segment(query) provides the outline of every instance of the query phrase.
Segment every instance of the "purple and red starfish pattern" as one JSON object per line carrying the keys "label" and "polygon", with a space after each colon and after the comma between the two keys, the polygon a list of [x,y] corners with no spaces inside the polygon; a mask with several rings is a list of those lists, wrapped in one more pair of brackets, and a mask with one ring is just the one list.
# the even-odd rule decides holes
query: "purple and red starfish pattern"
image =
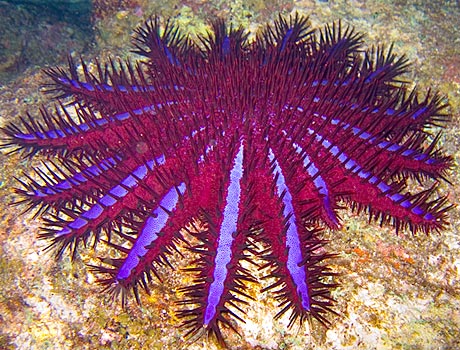
{"label": "purple and red starfish pattern", "polygon": [[[82,61],[80,70],[71,59],[69,70],[51,69],[47,72],[53,81],[52,90],[59,93],[58,106],[52,111],[43,108],[40,121],[29,116],[5,128],[7,146],[15,146],[28,155],[43,154],[48,157],[43,166],[21,180],[23,188],[17,190],[22,200],[43,215],[45,226],[41,237],[48,239],[59,257],[68,252],[75,255],[80,244],[104,242],[118,252],[110,258],[104,257],[95,269],[102,275],[100,282],[116,295],[121,294],[124,305],[130,290],[139,302],[139,287],[148,290],[152,274],[159,277],[158,266],[169,265],[168,258],[180,243],[199,256],[188,269],[194,276],[193,284],[182,289],[184,296],[179,313],[188,336],[200,335],[203,329],[223,343],[222,325],[237,330],[232,318],[243,321],[244,305],[251,298],[246,291],[247,284],[256,281],[243,261],[256,262],[274,282],[269,286],[281,306],[278,317],[290,310],[290,324],[312,318],[327,325],[327,313],[332,311],[332,272],[325,263],[332,255],[324,252],[321,228],[340,228],[339,209],[345,207],[368,212],[371,220],[414,232],[440,230],[446,223],[447,199],[436,194],[436,184],[416,194],[405,191],[409,177],[422,183],[443,178],[452,161],[437,148],[438,137],[428,131],[434,126],[441,126],[448,118],[441,97],[430,92],[423,98],[399,79],[407,67],[407,60],[382,47],[364,50],[361,35],[336,23],[316,32],[309,27],[307,18],[297,15],[287,18],[281,17],[250,42],[246,30],[229,27],[220,19],[212,24],[212,31],[194,42],[168,21],[162,31],[158,17],[146,22],[135,34],[136,52],[148,59],[135,64],[112,60],[106,65],[96,62],[91,68]],[[74,115],[65,104],[74,104]]]}

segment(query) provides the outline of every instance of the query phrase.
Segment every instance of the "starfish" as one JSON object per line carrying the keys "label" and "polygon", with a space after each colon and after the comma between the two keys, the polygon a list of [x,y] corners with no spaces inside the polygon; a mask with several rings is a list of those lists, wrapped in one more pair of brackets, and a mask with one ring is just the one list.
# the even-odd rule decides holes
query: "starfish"
{"label": "starfish", "polygon": [[[40,154],[47,157],[42,166],[20,179],[19,200],[43,217],[45,227],[39,237],[49,241],[58,258],[69,253],[74,257],[82,244],[103,242],[117,253],[92,268],[101,275],[99,281],[114,297],[120,295],[124,306],[131,291],[140,303],[139,288],[148,290],[152,274],[160,278],[159,266],[170,265],[168,258],[181,244],[197,256],[186,270],[194,276],[192,285],[182,288],[183,298],[179,312],[187,338],[205,332],[224,343],[221,326],[237,329],[233,319],[243,321],[244,305],[251,297],[246,290],[247,283],[257,282],[243,261],[257,264],[272,282],[265,290],[272,290],[280,308],[276,318],[290,311],[289,325],[313,318],[327,326],[334,301],[331,296],[333,272],[326,263],[335,254],[325,253],[321,230],[341,227],[340,210],[345,208],[368,213],[371,221],[394,225],[396,232],[406,229],[416,233],[443,229],[446,224],[447,199],[436,194],[437,180],[444,178],[453,161],[437,147],[439,137],[429,130],[444,125],[449,118],[442,97],[430,91],[423,97],[400,79],[408,67],[407,58],[395,56],[391,46],[363,49],[363,36],[338,22],[316,32],[309,26],[307,16],[280,17],[251,41],[243,28],[233,28],[220,19],[212,23],[212,31],[193,41],[168,20],[163,29],[159,18],[152,18],[135,31],[135,52],[147,59],[135,63],[111,60],[106,65],[97,62],[90,67],[82,60],[80,74],[75,60],[69,59],[69,69],[54,68],[47,71],[52,81],[50,90],[58,95],[55,109],[42,108],[40,119],[29,116],[4,128],[5,145],[30,157]],[[424,190],[410,194],[406,188],[411,178],[419,181]],[[435,179],[431,187],[424,184]]]}

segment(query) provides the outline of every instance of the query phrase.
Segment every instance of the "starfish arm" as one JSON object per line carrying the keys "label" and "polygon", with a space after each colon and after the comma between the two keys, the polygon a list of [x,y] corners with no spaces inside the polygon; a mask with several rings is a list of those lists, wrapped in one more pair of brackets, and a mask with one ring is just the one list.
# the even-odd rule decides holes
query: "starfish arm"
{"label": "starfish arm", "polygon": [[252,210],[250,187],[245,180],[248,169],[244,166],[244,143],[241,141],[236,151],[229,152],[233,158],[225,177],[217,180],[220,188],[214,193],[221,193],[216,200],[218,204],[217,208],[213,208],[208,205],[208,209],[203,210],[204,220],[207,224],[209,230],[196,234],[201,243],[191,249],[201,256],[195,262],[195,266],[188,270],[196,274],[194,286],[184,288],[185,299],[181,304],[194,306],[194,308],[181,310],[178,315],[184,319],[183,324],[187,330],[187,337],[195,335],[204,327],[209,334],[215,337],[219,342],[224,343],[220,328],[223,324],[235,329],[228,316],[243,321],[234,310],[243,311],[238,304],[244,302],[240,297],[249,297],[244,291],[244,282],[253,281],[247,270],[241,266],[241,261],[247,259],[246,251],[248,247],[248,236],[251,226],[250,214]]}
{"label": "starfish arm", "polygon": [[[107,149],[110,144],[120,148],[120,144],[126,144],[126,140],[143,141],[142,136],[137,130],[147,126],[152,128],[152,136],[159,133],[159,129],[155,134],[156,124],[152,119],[151,108],[147,107],[142,109],[120,113],[110,116],[98,116],[94,112],[83,107],[76,108],[80,123],[76,123],[73,118],[65,108],[56,108],[55,113],[42,110],[42,123],[49,128],[45,128],[31,118],[27,121],[22,118],[22,126],[10,125],[5,128],[5,132],[8,138],[6,142],[18,145],[17,149],[22,149],[32,154],[39,152],[46,153],[56,153],[63,152],[70,154],[77,150],[85,150],[89,153]],[[136,123],[140,115],[145,119],[140,123]]]}
{"label": "starfish arm", "polygon": [[[127,296],[131,290],[140,304],[139,285],[148,292],[147,280],[151,280],[151,272],[160,280],[157,266],[169,265],[168,257],[176,247],[179,240],[183,240],[180,231],[190,222],[192,216],[197,212],[188,210],[182,210],[188,203],[184,195],[186,191],[186,184],[183,182],[170,188],[157,202],[157,206],[147,214],[135,227],[136,236],[130,236],[127,240],[132,243],[129,247],[107,242],[112,247],[119,251],[125,257],[115,260],[100,258],[105,264],[98,266],[93,266],[93,270],[98,273],[107,276],[99,278],[99,283],[106,286],[113,296],[121,295],[123,305],[127,304]],[[117,232],[121,237],[126,239],[127,235],[121,232]]]}
{"label": "starfish arm", "polygon": [[112,182],[111,178],[117,173],[112,171],[120,164],[121,157],[112,157],[99,159],[97,158],[90,158],[74,160],[67,159],[56,162],[51,161],[43,164],[43,169],[39,167],[33,169],[40,181],[36,180],[31,176],[26,176],[27,181],[21,181],[22,188],[15,189],[15,191],[20,197],[17,203],[28,203],[30,210],[39,206],[38,210],[41,212],[50,207],[57,211],[68,204],[75,204],[76,201],[85,201],[100,188],[104,189]]}
{"label": "starfish arm", "polygon": [[278,318],[290,310],[290,326],[299,318],[302,322],[311,316],[328,325],[327,319],[322,315],[332,307],[333,302],[329,294],[328,287],[331,287],[324,281],[333,274],[329,269],[323,265],[324,261],[333,256],[319,251],[325,242],[320,240],[316,229],[307,228],[305,220],[300,218],[301,206],[299,198],[302,193],[293,190],[295,179],[283,176],[287,172],[282,170],[281,157],[275,158],[276,151],[270,151],[269,158],[272,165],[269,173],[264,169],[255,172],[254,177],[258,178],[255,186],[257,209],[254,215],[254,220],[260,222],[261,232],[257,239],[263,244],[265,248],[261,255],[266,262],[263,268],[269,269],[266,278],[275,280],[262,291],[273,289],[277,300],[281,309],[276,316]]}

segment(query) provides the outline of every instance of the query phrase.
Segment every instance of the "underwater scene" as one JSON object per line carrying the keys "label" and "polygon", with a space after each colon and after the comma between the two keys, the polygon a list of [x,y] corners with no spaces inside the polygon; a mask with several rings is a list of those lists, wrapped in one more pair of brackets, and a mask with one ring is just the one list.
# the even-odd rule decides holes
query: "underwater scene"
{"label": "underwater scene", "polygon": [[0,349],[295,349],[460,349],[460,177],[460,5],[458,1],[336,0],[275,1],[135,0],[0,0]]}

